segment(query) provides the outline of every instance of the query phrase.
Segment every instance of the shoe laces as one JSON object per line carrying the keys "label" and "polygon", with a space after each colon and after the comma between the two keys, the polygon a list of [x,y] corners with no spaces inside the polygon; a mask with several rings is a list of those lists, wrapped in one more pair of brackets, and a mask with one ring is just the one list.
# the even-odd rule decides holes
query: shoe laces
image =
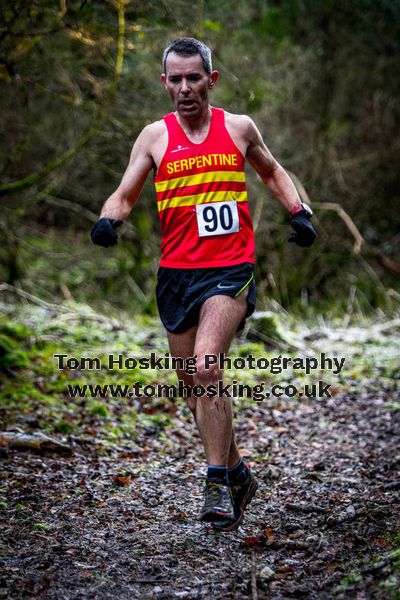
{"label": "shoe laces", "polygon": [[220,501],[221,497],[225,497],[226,494],[229,493],[229,489],[226,485],[216,482],[207,481],[206,485],[206,489],[205,491],[207,499],[208,500],[213,503],[216,503]]}

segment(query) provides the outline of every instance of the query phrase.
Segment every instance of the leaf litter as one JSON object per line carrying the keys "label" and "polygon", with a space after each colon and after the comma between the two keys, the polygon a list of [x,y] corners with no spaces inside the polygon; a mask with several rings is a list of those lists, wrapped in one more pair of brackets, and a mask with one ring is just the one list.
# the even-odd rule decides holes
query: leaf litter
{"label": "leaf litter", "polygon": [[[399,500],[400,477],[398,359],[400,345],[396,330],[399,321],[382,322],[343,329],[323,324],[314,329],[303,324],[297,327],[298,347],[308,338],[306,353],[327,351],[348,357],[346,368],[333,383],[334,393],[330,399],[279,398],[265,402],[234,400],[238,444],[261,484],[238,531],[221,535],[198,521],[204,477],[204,460],[199,436],[185,404],[166,399],[135,401],[134,411],[119,399],[108,399],[106,411],[89,409],[86,400],[64,400],[55,376],[53,391],[47,379],[37,397],[21,399],[22,406],[2,400],[1,415],[5,431],[35,434],[41,429],[71,451],[60,456],[51,449],[22,451],[3,444],[0,448],[0,597],[81,598],[290,598],[397,598],[400,579],[400,523]],[[33,310],[18,317],[34,334],[22,344],[31,363],[36,341],[43,341],[41,326],[49,336],[50,324]],[[118,349],[132,333],[131,325],[113,322],[98,328],[99,346],[114,343]],[[20,383],[38,375],[23,362],[13,371],[8,364],[1,390],[19,390]],[[133,337],[143,353],[155,347],[166,351],[161,329],[147,321],[148,336]],[[272,349],[243,338],[234,343],[232,355],[247,343],[266,354]],[[66,321],[64,312],[51,321],[56,343]],[[78,318],[91,329],[92,313],[82,310]],[[67,330],[71,347],[76,341],[70,322]],[[300,378],[291,372],[284,377],[293,382]],[[58,401],[54,404],[45,401],[47,395]],[[38,361],[38,372],[48,363]],[[281,323],[279,341],[285,340]]]}

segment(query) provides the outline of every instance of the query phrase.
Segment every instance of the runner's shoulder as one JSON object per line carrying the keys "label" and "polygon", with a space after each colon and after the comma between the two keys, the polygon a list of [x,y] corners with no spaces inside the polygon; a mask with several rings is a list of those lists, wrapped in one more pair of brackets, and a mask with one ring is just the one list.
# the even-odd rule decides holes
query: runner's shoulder
{"label": "runner's shoulder", "polygon": [[166,132],[166,128],[165,123],[163,119],[156,121],[145,126],[142,130],[140,136],[146,141],[153,143],[159,140]]}
{"label": "runner's shoulder", "polygon": [[253,136],[256,129],[255,123],[248,115],[242,114],[235,114],[224,111],[225,115],[225,123],[228,128],[235,131],[235,133],[244,139],[248,140]]}
{"label": "runner's shoulder", "polygon": [[160,121],[156,121],[147,125],[142,129],[135,142],[134,147],[137,151],[145,154],[149,156],[154,160],[154,158],[157,153],[157,148],[166,143],[167,137],[167,131],[164,123],[161,119]]}

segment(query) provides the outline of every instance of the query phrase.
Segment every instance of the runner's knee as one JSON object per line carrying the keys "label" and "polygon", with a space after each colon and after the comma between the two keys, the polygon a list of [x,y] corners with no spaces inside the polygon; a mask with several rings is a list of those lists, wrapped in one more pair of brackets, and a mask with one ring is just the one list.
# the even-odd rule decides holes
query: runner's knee
{"label": "runner's knee", "polygon": [[203,385],[207,385],[215,382],[222,379],[222,373],[218,365],[219,364],[206,364],[205,356],[198,359],[197,364],[197,372],[193,377],[195,383]]}

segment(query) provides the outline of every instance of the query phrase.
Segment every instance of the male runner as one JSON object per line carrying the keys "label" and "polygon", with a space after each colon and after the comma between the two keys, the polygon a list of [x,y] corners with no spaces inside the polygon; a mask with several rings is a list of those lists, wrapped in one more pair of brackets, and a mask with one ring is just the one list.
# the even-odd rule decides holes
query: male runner
{"label": "male runner", "polygon": [[[107,247],[117,243],[116,228],[127,218],[139,195],[149,172],[153,168],[162,237],[160,267],[158,271],[157,300],[161,319],[167,331],[171,355],[183,358],[197,356],[197,371],[193,376],[177,369],[178,378],[188,384],[215,385],[224,379],[218,365],[206,367],[205,356],[228,352],[234,334],[255,307],[254,254],[254,235],[248,207],[244,168],[245,158],[288,212],[294,231],[289,239],[301,246],[310,246],[317,236],[310,221],[311,211],[301,201],[290,178],[270,153],[253,121],[247,116],[232,114],[209,105],[209,93],[218,81],[218,72],[212,69],[210,50],[206,45],[192,38],[179,38],[164,50],[161,80],[176,110],[144,128],[134,144],[127,169],[117,190],[108,198],[92,231],[92,242]],[[258,489],[256,479],[239,455],[232,426],[232,402],[227,397],[191,397],[187,400],[200,432],[208,464],[201,521],[211,522],[215,529],[226,531],[236,528],[243,519],[244,510]]]}

